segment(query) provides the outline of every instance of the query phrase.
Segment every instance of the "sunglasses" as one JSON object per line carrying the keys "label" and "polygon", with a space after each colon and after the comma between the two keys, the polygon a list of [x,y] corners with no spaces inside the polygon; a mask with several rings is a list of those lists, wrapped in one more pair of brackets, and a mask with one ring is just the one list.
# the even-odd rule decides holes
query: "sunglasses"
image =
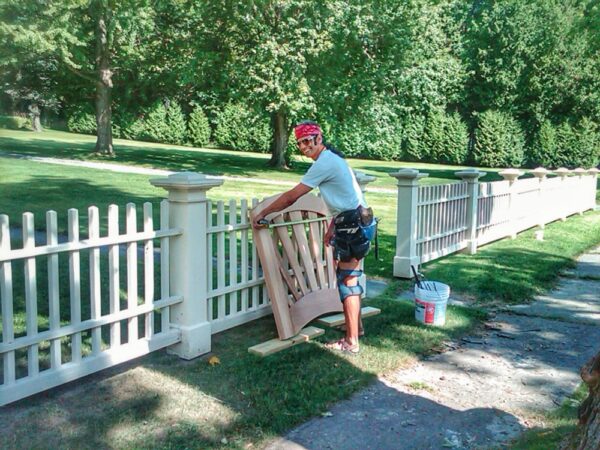
{"label": "sunglasses", "polygon": [[297,143],[298,147],[302,147],[302,146],[311,144],[315,140],[317,136],[315,135],[298,140],[297,139]]}

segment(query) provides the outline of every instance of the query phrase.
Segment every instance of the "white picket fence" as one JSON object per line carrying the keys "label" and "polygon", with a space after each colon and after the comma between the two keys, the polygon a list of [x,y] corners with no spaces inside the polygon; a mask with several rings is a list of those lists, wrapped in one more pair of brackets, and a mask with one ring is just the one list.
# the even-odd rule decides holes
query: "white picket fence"
{"label": "white picket fence", "polygon": [[505,180],[479,184],[478,179],[484,174],[474,170],[455,172],[464,181],[441,185],[419,186],[419,179],[428,175],[412,169],[405,169],[391,175],[398,179],[397,237],[394,264],[394,276],[406,278],[412,277],[411,265],[415,266],[464,249],[474,254],[478,246],[509,236],[514,237],[518,232],[537,226],[536,238],[542,239],[545,224],[594,208],[598,169],[578,169],[571,171],[562,168],[555,172],[557,176],[549,179],[547,170],[540,168],[532,172],[534,178],[518,179],[523,173],[511,168],[500,173]]}
{"label": "white picket fence", "polygon": [[[169,204],[165,199],[161,204],[159,229],[154,228],[152,206],[149,202],[143,205],[143,225],[138,228],[136,206],[128,203],[125,216],[126,230],[120,233],[118,207],[112,204],[108,209],[106,236],[100,236],[100,215],[97,207],[88,208],[87,238],[80,237],[79,212],[74,209],[68,210],[68,235],[59,240],[56,211],[47,211],[45,242],[37,244],[33,213],[23,214],[21,234],[22,248],[12,248],[9,217],[0,215],[0,287],[2,310],[2,340],[0,347],[2,358],[2,383],[0,387],[0,406],[5,404],[175,343],[180,341],[180,332],[170,327],[169,308],[183,301],[182,296],[169,294],[169,238],[180,235],[183,231],[168,225]],[[160,292],[157,299],[155,293],[154,239],[160,240]],[[142,267],[142,294],[138,294],[138,266]],[[47,280],[38,278],[41,264],[47,273]],[[138,265],[138,244],[143,250],[142,261]],[[87,257],[87,271],[82,271],[82,257]],[[22,300],[15,311],[15,293]],[[121,253],[125,253],[126,265],[121,268]],[[44,283],[48,289],[38,290],[39,283]],[[160,331],[154,329],[158,319]],[[81,288],[89,285],[85,293]],[[42,319],[48,316],[47,325]]]}
{"label": "white picket fence", "polygon": [[81,238],[78,210],[68,210],[68,235],[58,235],[57,213],[50,211],[46,214],[45,234],[36,232],[32,213],[24,213],[21,232],[22,246],[14,248],[9,219],[6,215],[0,215],[0,285],[2,322],[0,406],[165,347],[184,358],[189,359],[210,351],[210,335],[272,313],[248,221],[248,202],[211,202],[206,199],[205,191],[223,182],[195,174],[178,174],[155,182],[170,191],[170,198],[160,203],[160,227],[154,228],[152,204],[143,204],[143,223],[138,227],[136,205],[127,204],[125,218],[120,218],[117,205],[109,205],[104,236],[100,232],[100,213],[97,207],[89,207],[86,236]]}

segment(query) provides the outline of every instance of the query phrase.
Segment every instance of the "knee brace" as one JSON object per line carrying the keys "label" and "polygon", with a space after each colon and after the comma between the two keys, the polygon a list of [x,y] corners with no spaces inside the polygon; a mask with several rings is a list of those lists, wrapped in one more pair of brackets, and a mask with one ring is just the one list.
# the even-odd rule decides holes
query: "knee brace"
{"label": "knee brace", "polygon": [[349,280],[353,278],[357,278],[363,275],[363,270],[349,270],[341,269],[338,267],[336,272],[338,289],[340,296],[340,300],[343,302],[347,297],[355,295],[361,295],[363,292],[363,288],[358,284],[354,286],[350,286],[346,284]]}

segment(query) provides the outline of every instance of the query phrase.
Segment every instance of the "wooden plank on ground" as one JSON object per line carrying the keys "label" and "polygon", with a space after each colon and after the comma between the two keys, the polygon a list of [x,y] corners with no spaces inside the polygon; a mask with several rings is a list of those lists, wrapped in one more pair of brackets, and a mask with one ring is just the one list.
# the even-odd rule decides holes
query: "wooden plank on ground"
{"label": "wooden plank on ground", "polygon": [[[344,315],[343,313],[327,316],[317,319],[318,324],[330,327],[342,326],[345,322]],[[361,318],[365,318],[379,314],[381,311],[380,309],[373,307],[367,306],[361,308]]]}
{"label": "wooden plank on ground", "polygon": [[248,349],[249,353],[264,357],[301,343],[309,341],[311,339],[324,334],[324,330],[313,326],[309,326],[304,328],[296,335],[291,338],[285,340],[273,339],[251,347]]}

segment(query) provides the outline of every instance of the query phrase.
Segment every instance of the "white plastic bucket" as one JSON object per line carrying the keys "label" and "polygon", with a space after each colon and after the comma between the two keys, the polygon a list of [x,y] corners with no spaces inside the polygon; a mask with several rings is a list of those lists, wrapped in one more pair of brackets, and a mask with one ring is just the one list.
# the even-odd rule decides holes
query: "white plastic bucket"
{"label": "white plastic bucket", "polygon": [[445,319],[447,303],[450,293],[450,288],[448,285],[434,281],[421,281],[421,288],[415,284],[415,318],[417,321],[427,325],[442,326],[445,324]]}

